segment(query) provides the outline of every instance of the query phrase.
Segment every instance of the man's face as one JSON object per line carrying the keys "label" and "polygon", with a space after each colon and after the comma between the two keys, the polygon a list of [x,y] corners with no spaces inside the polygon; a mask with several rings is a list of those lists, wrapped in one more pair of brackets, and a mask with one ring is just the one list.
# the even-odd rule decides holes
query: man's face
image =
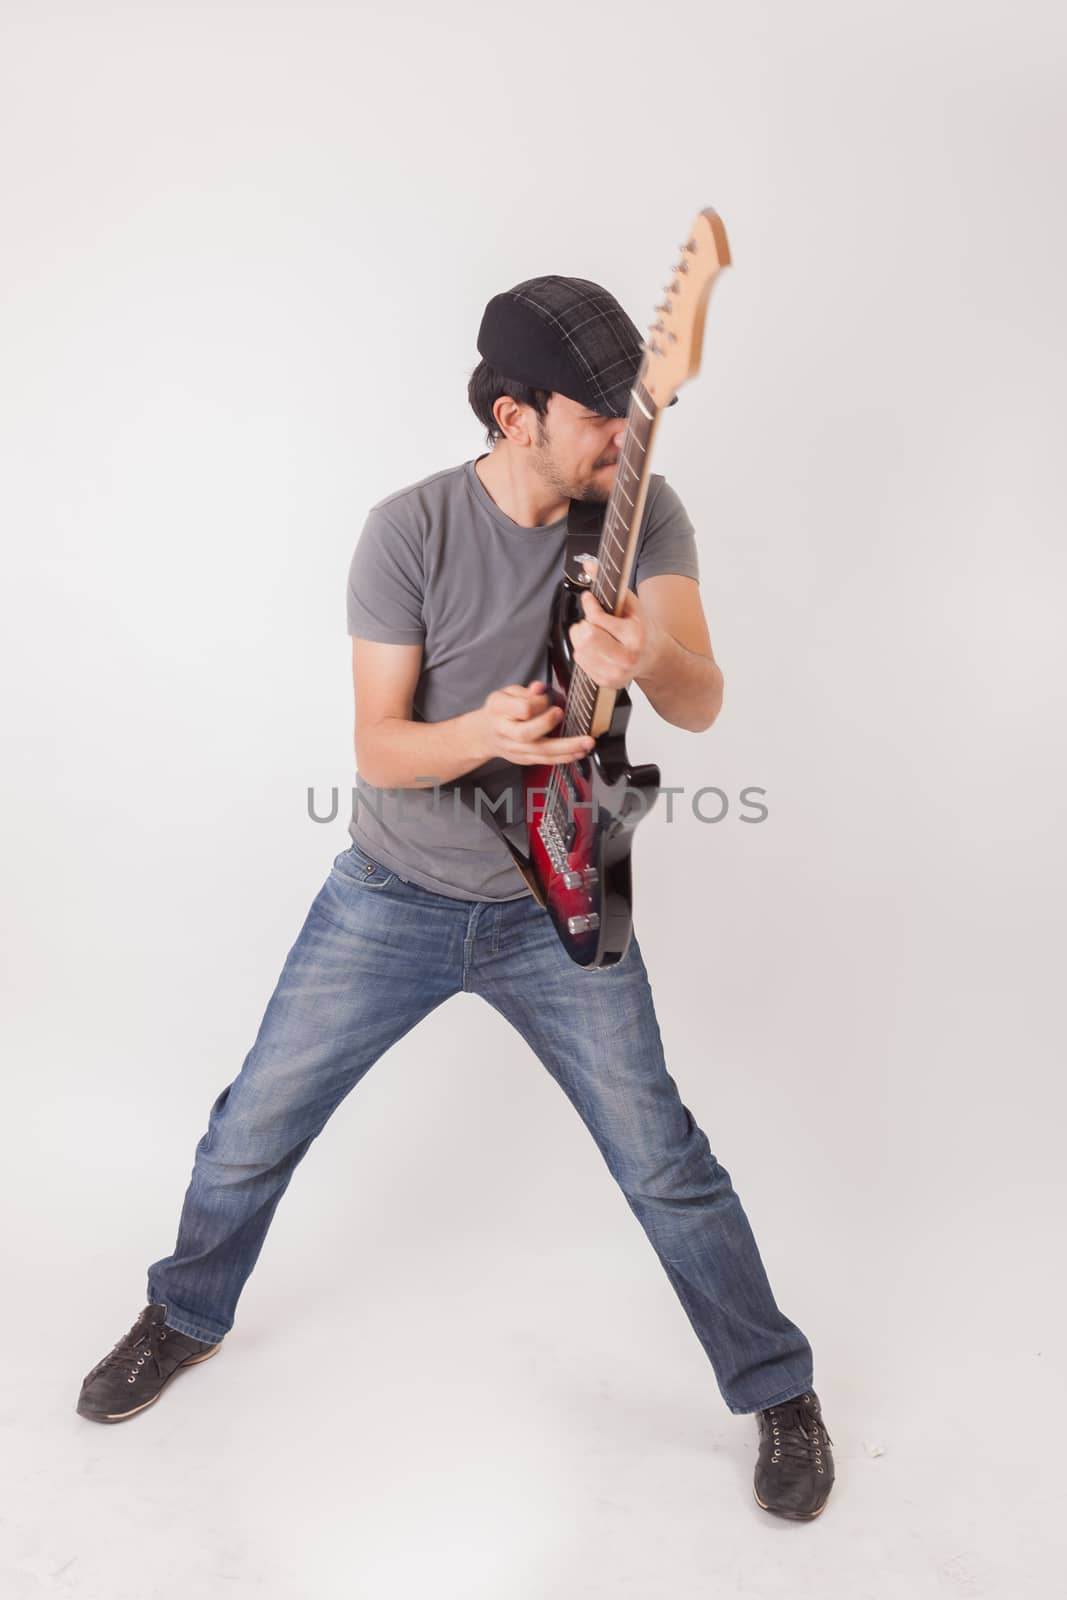
{"label": "man's face", "polygon": [[544,419],[533,415],[538,434],[531,453],[535,470],[563,498],[606,502],[612,489],[625,430],[625,418],[609,418],[597,415],[581,404],[561,394],[552,393]]}

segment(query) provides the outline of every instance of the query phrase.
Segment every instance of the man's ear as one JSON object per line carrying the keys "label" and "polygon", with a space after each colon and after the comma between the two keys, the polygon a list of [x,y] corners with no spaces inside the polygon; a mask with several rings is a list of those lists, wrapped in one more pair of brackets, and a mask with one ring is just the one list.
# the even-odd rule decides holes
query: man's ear
{"label": "man's ear", "polygon": [[505,395],[498,397],[493,406],[493,415],[504,438],[512,442],[520,442],[513,439],[516,429],[522,430],[526,428],[525,409],[509,396]]}

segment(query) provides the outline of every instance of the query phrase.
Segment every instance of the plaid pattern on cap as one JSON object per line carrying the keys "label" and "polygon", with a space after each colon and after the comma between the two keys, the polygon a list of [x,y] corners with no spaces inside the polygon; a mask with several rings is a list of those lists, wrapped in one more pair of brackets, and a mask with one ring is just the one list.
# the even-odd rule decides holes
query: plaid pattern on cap
{"label": "plaid pattern on cap", "polygon": [[483,357],[506,377],[566,395],[602,415],[622,418],[629,410],[631,392],[644,356],[644,342],[638,329],[613,294],[594,282],[580,278],[549,275],[526,280],[491,299],[485,309],[476,346]]}

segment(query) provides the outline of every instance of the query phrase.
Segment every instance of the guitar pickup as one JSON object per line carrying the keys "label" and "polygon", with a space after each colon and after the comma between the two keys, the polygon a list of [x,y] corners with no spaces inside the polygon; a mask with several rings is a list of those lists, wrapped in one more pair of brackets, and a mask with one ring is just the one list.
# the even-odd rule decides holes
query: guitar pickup
{"label": "guitar pickup", "polygon": [[565,888],[572,889],[582,887],[591,889],[598,881],[598,873],[596,868],[588,868],[581,870],[570,868],[560,875]]}

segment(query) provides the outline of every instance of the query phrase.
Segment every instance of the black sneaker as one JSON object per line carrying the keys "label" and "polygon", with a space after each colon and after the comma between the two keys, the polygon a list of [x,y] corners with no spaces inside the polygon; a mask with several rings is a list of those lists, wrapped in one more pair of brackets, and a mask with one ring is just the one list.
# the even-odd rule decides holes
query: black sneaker
{"label": "black sneaker", "polygon": [[764,1509],[786,1517],[806,1520],[817,1516],[823,1509],[835,1479],[831,1440],[823,1422],[818,1395],[812,1390],[756,1413],[759,1438],[759,1449],[754,1478],[754,1497]]}
{"label": "black sneaker", "polygon": [[218,1351],[220,1343],[212,1344],[187,1336],[165,1325],[166,1305],[149,1302],[129,1331],[84,1379],[76,1409],[80,1415],[98,1422],[111,1423],[126,1419],[151,1405],[177,1371],[207,1359]]}

